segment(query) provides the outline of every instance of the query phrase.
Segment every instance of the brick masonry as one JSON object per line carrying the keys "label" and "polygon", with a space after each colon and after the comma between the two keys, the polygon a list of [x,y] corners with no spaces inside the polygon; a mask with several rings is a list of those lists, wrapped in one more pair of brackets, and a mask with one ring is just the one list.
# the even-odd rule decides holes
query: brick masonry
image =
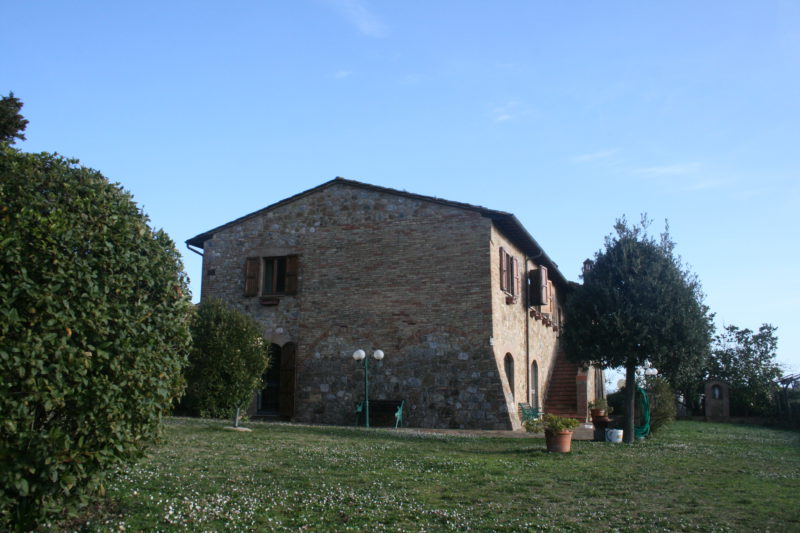
{"label": "brick masonry", "polygon": [[[530,367],[536,360],[539,371],[539,406],[546,391],[546,379],[557,349],[558,331],[529,316],[523,297],[509,305],[499,283],[499,246],[503,246],[523,262],[526,256],[481,212],[379,190],[354,186],[343,180],[217,229],[205,240],[201,299],[219,298],[256,319],[262,325],[265,338],[280,345],[296,343],[294,421],[352,425],[354,405],[363,397],[363,372],[351,357],[358,347],[370,354],[379,347],[386,353],[383,362],[370,361],[370,399],[406,400],[407,424],[415,427],[507,429],[520,428],[517,403],[531,400]],[[246,258],[292,255],[299,255],[298,293],[280,296],[277,305],[262,305],[259,297],[244,297],[244,263]],[[507,352],[514,357],[514,394],[505,374],[503,360]],[[536,268],[535,259],[529,259],[528,268]]]}

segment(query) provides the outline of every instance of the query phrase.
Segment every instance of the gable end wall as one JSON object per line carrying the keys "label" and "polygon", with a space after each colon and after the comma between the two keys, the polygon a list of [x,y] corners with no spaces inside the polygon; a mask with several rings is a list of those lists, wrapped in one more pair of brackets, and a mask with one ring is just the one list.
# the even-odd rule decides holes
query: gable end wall
{"label": "gable end wall", "polygon": [[[492,333],[491,221],[476,212],[341,184],[325,189],[223,229],[205,243],[202,298],[220,298],[258,320],[266,338],[279,344],[296,343],[295,421],[352,425],[354,405],[363,397],[363,371],[352,359],[352,352],[360,347],[369,354],[380,347],[387,355],[382,362],[370,361],[370,399],[406,400],[407,425],[421,427],[485,428],[509,429],[511,425],[494,352],[488,341]],[[243,297],[243,270],[245,258],[297,254],[299,258],[298,294],[280,297],[278,306],[262,306],[258,297]]]}

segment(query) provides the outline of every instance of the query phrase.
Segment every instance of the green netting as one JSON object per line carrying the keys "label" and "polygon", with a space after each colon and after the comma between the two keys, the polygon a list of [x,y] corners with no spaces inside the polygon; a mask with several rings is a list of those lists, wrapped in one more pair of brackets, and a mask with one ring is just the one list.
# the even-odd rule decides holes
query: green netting
{"label": "green netting", "polygon": [[637,440],[644,438],[650,434],[650,414],[649,401],[645,392],[641,387],[637,387],[637,396],[639,400],[639,408],[641,425],[636,425],[634,428],[634,435]]}

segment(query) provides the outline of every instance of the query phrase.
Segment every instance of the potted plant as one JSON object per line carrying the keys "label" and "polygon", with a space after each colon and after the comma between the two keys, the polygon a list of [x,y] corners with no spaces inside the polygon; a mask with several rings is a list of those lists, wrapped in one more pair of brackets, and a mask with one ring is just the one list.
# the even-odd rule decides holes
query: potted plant
{"label": "potted plant", "polygon": [[558,416],[551,414],[544,414],[542,418],[533,420],[526,420],[525,427],[528,432],[541,433],[545,434],[546,445],[548,452],[568,453],[571,449],[571,445],[573,430],[577,427],[579,423],[577,419]]}
{"label": "potted plant", "polygon": [[611,413],[613,409],[610,409],[607,402],[607,399],[604,397],[588,403],[592,418],[601,417]]}

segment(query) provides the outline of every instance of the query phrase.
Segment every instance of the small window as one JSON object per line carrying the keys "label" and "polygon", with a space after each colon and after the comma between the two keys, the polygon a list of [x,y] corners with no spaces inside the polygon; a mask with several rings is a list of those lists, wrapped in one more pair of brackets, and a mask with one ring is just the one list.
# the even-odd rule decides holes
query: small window
{"label": "small window", "polygon": [[509,353],[507,353],[504,359],[504,368],[508,382],[512,397],[515,395],[514,376],[514,363],[513,356]]}
{"label": "small window", "polygon": [[264,258],[263,263],[263,267],[264,277],[262,285],[262,294],[281,294],[285,292],[286,282],[286,256],[282,257],[274,257]]}
{"label": "small window", "polygon": [[289,294],[295,294],[297,290],[298,256],[294,255],[289,256],[267,257],[249,257],[245,263],[245,296],[252,296],[263,295],[267,296]]}
{"label": "small window", "polygon": [[528,306],[545,306],[550,303],[551,295],[551,289],[552,285],[548,278],[548,269],[541,265],[538,269],[529,271],[528,276]]}

